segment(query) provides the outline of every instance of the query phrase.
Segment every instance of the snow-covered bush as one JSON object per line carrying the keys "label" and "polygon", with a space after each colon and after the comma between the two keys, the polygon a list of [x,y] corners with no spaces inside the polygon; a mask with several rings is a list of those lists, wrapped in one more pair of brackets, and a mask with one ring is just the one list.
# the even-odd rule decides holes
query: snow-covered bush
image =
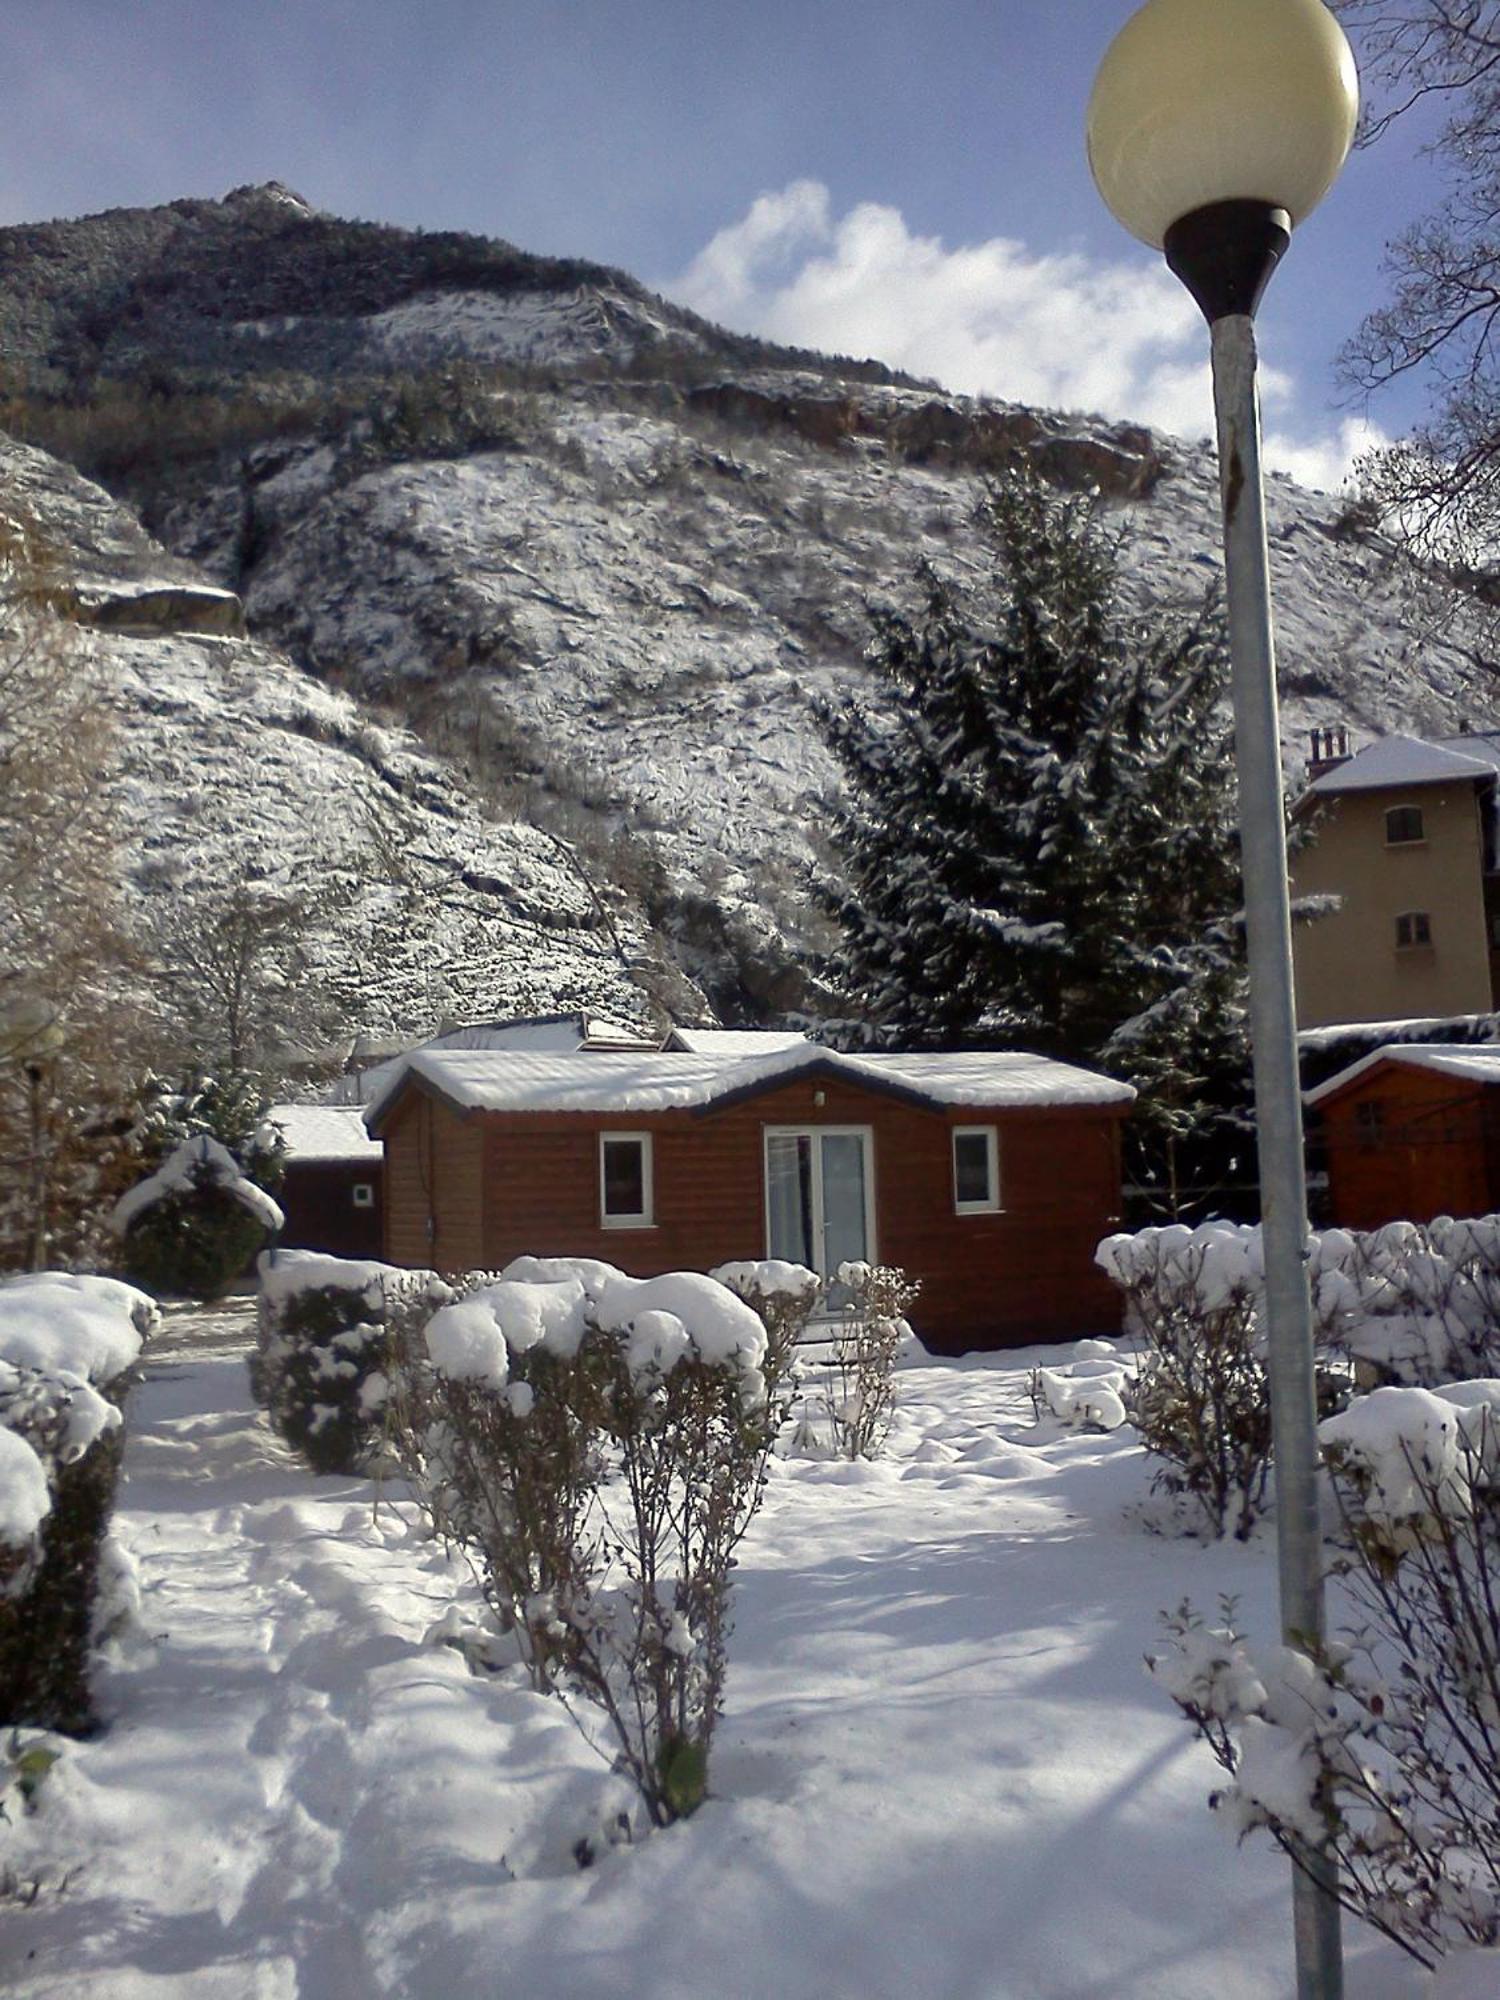
{"label": "snow-covered bush", "polygon": [[718,1281],[692,1272],[639,1280],[592,1261],[524,1259],[447,1304],[429,1319],[402,1381],[406,1457],[438,1530],[472,1554],[493,1612],[514,1636],[537,1686],[583,1696],[599,1708],[654,1824],[663,1825],[692,1811],[705,1795],[709,1747],[723,1696],[733,1555],[760,1501],[767,1457],[783,1413],[766,1382],[767,1335],[759,1316]]}
{"label": "snow-covered bush", "polygon": [[918,1286],[900,1268],[849,1260],[839,1266],[835,1282],[846,1291],[842,1317],[832,1335],[821,1384],[806,1395],[799,1409],[795,1449],[853,1460],[877,1457],[888,1436],[896,1399],[895,1366],[902,1341],[911,1335],[904,1314],[917,1295]]}
{"label": "snow-covered bush", "polygon": [[1153,1673],[1203,1734],[1232,1781],[1213,1801],[1241,1831],[1262,1827],[1299,1861],[1326,1839],[1345,1905],[1429,1966],[1457,1947],[1500,1944],[1500,1379],[1434,1390],[1381,1388],[1319,1426],[1347,1529],[1346,1551],[1336,1566],[1353,1607],[1353,1623],[1316,1661],[1282,1648],[1256,1653],[1235,1628],[1232,1615],[1210,1630],[1185,1605],[1169,1623],[1170,1648],[1153,1663]]}
{"label": "snow-covered bush", "polygon": [[1336,1326],[1338,1339],[1369,1383],[1435,1384],[1500,1374],[1500,1216],[1457,1219],[1442,1216],[1424,1225],[1399,1220],[1370,1233],[1329,1230],[1314,1242],[1315,1294]]}
{"label": "snow-covered bush", "polygon": [[131,1278],[153,1293],[206,1299],[219,1296],[249,1265],[257,1250],[283,1226],[284,1216],[274,1199],[244,1175],[229,1149],[205,1133],[179,1144],[155,1172],[123,1195],[114,1208],[110,1223],[122,1242],[122,1261]]}
{"label": "snow-covered bush", "polygon": [[1154,1488],[1184,1498],[1212,1535],[1248,1535],[1264,1504],[1271,1463],[1270,1406],[1257,1314],[1261,1285],[1257,1232],[1224,1223],[1192,1228],[1179,1224],[1108,1238],[1099,1247],[1096,1260],[1126,1295],[1126,1330],[1142,1342],[1141,1359],[1124,1401],[1147,1451],[1162,1462],[1153,1479]]}
{"label": "snow-covered bush", "polygon": [[[1265,1505],[1272,1455],[1269,1383],[1260,1318],[1264,1269],[1259,1228],[1216,1221],[1193,1228],[1180,1223],[1104,1239],[1095,1259],[1126,1295],[1126,1330],[1141,1342],[1141,1358],[1124,1400],[1147,1451],[1163,1462],[1153,1481],[1155,1488],[1180,1498],[1212,1535],[1248,1536]],[[1325,1365],[1319,1369],[1319,1406],[1334,1408],[1344,1392],[1338,1373]]]}
{"label": "snow-covered bush", "polygon": [[758,1313],[766,1330],[766,1354],[762,1365],[770,1397],[795,1381],[798,1349],[824,1294],[823,1281],[815,1272],[799,1264],[775,1259],[733,1262],[714,1268],[709,1274]]}
{"label": "snow-covered bush", "polygon": [[28,1724],[80,1732],[92,1723],[88,1668],[103,1550],[123,1445],[121,1404],[144,1338],[158,1320],[153,1302],[130,1287],[109,1279],[33,1274],[0,1280],[0,1725]]}
{"label": "snow-covered bush", "polygon": [[342,1259],[309,1251],[286,1250],[263,1254],[258,1265],[257,1344],[250,1366],[252,1389],[278,1433],[320,1473],[354,1473],[366,1467],[383,1439],[393,1363],[392,1325],[408,1302],[430,1311],[449,1290],[430,1273],[406,1271],[372,1261]]}

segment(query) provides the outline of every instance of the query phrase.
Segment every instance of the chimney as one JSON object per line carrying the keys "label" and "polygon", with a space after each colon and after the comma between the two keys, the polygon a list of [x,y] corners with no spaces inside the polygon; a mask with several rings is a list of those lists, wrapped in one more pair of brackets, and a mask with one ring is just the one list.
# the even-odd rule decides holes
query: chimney
{"label": "chimney", "polygon": [[1343,724],[1315,727],[1310,732],[1310,755],[1307,774],[1308,783],[1314,782],[1328,771],[1347,760],[1350,754],[1348,730]]}

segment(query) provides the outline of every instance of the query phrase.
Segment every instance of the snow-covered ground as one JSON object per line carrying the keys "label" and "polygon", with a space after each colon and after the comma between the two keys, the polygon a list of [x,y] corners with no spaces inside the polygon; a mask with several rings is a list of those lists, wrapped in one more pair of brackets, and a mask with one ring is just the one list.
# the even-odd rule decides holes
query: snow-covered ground
{"label": "snow-covered ground", "polygon": [[[113,1661],[102,1683],[109,1727],[49,1773],[37,1813],[0,1832],[0,1860],[42,1886],[31,1907],[0,1910],[0,1981],[20,2000],[431,2000],[634,2000],[772,2000],[1279,2000],[1291,1991],[1287,1868],[1265,1847],[1235,1848],[1204,1805],[1217,1772],[1142,1669],[1163,1607],[1235,1593],[1248,1628],[1271,1635],[1271,1542],[1213,1547],[1147,1533],[1131,1511],[1146,1497],[1150,1469],[1128,1431],[1085,1436],[1033,1418],[1026,1375],[1067,1349],[904,1368],[890,1455],[873,1465],[778,1461],[740,1569],[728,1699],[711,1771],[713,1797],[691,1821],[610,1849],[602,1831],[630,1800],[561,1707],[509,1677],[471,1675],[458,1651],[423,1638],[470,1587],[388,1491],[304,1471],[258,1421],[246,1388],[244,1306],[171,1319],[134,1409],[119,1527],[139,1566],[148,1645]],[[1415,2000],[1424,1979],[1395,1949],[1349,1929],[1350,2000]],[[586,1870],[572,1856],[582,1839],[599,1852]]]}

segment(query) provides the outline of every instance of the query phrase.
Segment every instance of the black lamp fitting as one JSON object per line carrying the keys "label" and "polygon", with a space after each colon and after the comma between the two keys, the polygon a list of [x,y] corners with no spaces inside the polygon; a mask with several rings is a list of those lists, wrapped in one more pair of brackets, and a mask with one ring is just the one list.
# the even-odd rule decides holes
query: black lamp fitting
{"label": "black lamp fitting", "polygon": [[1248,199],[1231,199],[1208,204],[1183,216],[1166,231],[1163,246],[1167,265],[1191,293],[1210,324],[1231,314],[1253,317],[1263,292],[1291,239],[1291,219],[1287,211],[1266,202]]}

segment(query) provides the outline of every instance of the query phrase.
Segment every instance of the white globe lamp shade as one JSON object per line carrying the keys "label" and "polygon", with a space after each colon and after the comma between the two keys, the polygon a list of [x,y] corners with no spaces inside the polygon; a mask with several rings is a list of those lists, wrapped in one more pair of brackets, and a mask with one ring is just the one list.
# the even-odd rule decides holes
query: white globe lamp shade
{"label": "white globe lamp shade", "polygon": [[1349,42],[1322,0],[1149,0],[1126,23],[1105,53],[1092,90],[1087,117],[1088,159],[1105,203],[1129,232],[1156,249],[1182,217],[1217,202],[1250,200],[1286,211],[1295,226],[1332,186],[1352,142],[1358,111],[1358,82]]}

